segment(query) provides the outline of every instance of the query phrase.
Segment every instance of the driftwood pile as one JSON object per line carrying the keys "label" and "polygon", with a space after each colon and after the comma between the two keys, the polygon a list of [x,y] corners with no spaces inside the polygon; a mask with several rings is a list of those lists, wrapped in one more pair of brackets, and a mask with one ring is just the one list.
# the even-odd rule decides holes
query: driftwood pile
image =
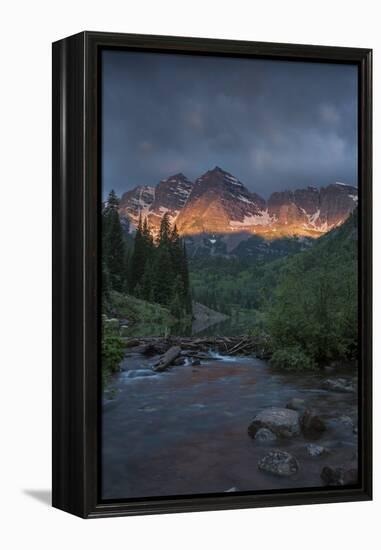
{"label": "driftwood pile", "polygon": [[162,372],[181,358],[189,357],[193,360],[207,360],[214,359],[210,352],[217,352],[223,355],[255,355],[262,358],[267,358],[267,342],[262,338],[259,340],[249,336],[238,336],[224,337],[220,336],[212,337],[181,337],[171,336],[166,338],[162,337],[123,338],[125,347],[132,348],[134,352],[139,352],[147,356],[161,355],[160,359],[154,364],[153,369],[158,372]]}

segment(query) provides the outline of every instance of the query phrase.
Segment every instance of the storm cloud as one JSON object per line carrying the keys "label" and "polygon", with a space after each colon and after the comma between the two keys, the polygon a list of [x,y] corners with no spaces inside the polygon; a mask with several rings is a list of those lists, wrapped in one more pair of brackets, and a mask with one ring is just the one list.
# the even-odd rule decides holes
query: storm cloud
{"label": "storm cloud", "polygon": [[250,189],[266,198],[272,191],[304,187],[310,185],[319,187],[337,181],[357,186],[357,66],[347,65],[187,55],[159,54],[110,50],[102,52],[102,182],[104,195],[112,188],[119,194],[138,185],[155,185],[161,179],[182,171],[191,180],[217,165],[235,175]]}

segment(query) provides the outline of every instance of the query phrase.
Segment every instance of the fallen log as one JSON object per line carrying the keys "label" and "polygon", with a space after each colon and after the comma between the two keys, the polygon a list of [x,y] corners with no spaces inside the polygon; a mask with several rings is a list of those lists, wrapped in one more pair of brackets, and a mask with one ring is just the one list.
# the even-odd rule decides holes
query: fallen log
{"label": "fallen log", "polygon": [[242,339],[230,349],[228,351],[229,355],[230,354],[234,352],[240,348],[243,344],[247,342],[247,340],[248,339],[244,338]]}
{"label": "fallen log", "polygon": [[152,368],[156,372],[162,372],[169,368],[170,365],[180,356],[181,352],[181,348],[178,346],[173,346],[164,354],[160,360],[159,364],[158,364]]}
{"label": "fallen log", "polygon": [[140,340],[136,338],[126,338],[123,342],[124,347],[130,348],[132,347],[136,347],[140,345]]}

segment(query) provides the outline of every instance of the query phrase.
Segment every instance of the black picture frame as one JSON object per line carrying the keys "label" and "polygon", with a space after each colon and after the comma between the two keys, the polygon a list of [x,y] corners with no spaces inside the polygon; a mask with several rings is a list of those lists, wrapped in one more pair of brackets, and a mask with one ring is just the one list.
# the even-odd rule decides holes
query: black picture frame
{"label": "black picture frame", "polygon": [[[368,500],[372,498],[372,232],[372,51],[368,49],[267,43],[228,40],[88,32],[83,32],[53,43],[53,351],[53,506],[84,518],[290,505]],[[106,503],[99,500],[99,410],[100,380],[98,375],[99,361],[99,279],[98,275],[100,191],[99,180],[100,145],[99,140],[99,55],[102,48],[121,48],[141,51],[187,53],[202,55],[252,57],[357,64],[359,77],[359,237],[360,363],[359,382],[359,482],[358,486],[216,495],[142,499],[138,501]]]}

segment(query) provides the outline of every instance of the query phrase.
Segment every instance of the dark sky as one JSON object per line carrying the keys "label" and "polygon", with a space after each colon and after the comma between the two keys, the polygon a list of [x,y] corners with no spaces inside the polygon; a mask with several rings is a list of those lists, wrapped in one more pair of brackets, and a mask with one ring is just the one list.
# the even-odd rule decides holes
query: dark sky
{"label": "dark sky", "polygon": [[272,191],[309,186],[323,186],[336,181],[357,185],[357,67],[348,65],[160,54],[120,51],[103,51],[103,189],[105,195],[113,187],[119,194],[137,185],[155,185],[161,179],[181,171],[192,180],[217,165],[239,178],[249,189],[267,197]]}

